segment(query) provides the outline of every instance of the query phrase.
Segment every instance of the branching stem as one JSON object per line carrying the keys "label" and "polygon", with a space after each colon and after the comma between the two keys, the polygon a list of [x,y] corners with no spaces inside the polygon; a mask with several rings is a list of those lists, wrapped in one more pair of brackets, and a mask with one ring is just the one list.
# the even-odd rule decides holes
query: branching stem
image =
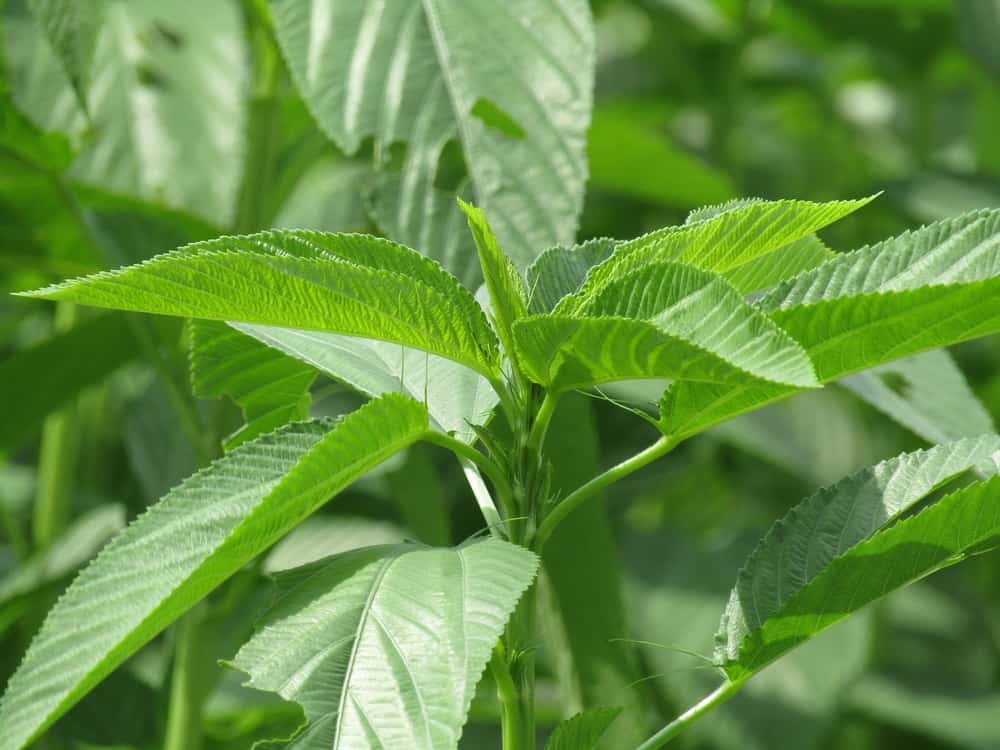
{"label": "branching stem", "polygon": [[656,750],[687,729],[700,717],[728,700],[738,692],[743,682],[734,682],[727,680],[715,690],[661,729],[641,744],[636,750]]}
{"label": "branching stem", "polygon": [[595,477],[569,494],[554,507],[542,521],[535,536],[533,548],[539,552],[561,521],[588,499],[607,487],[631,474],[666,454],[675,447],[679,440],[671,437],[663,436],[647,448]]}

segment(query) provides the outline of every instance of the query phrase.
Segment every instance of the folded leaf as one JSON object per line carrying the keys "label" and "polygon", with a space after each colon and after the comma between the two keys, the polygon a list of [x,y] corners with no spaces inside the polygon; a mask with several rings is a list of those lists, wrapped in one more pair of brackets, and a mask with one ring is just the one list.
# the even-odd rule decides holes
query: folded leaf
{"label": "folded leaf", "polygon": [[446,750],[456,747],[476,687],[491,652],[517,602],[536,574],[538,558],[524,548],[493,539],[451,548],[429,548],[413,544],[363,548],[278,574],[277,581],[282,595],[235,658],[233,665],[250,674],[249,686],[275,692],[302,705],[309,723],[287,746],[299,750],[379,750],[396,747],[417,750]]}
{"label": "folded leaf", "polygon": [[310,403],[309,388],[316,376],[314,369],[263,344],[221,322],[194,320],[191,324],[191,378],[194,395],[204,398],[230,397],[242,408],[246,424],[224,441],[228,451],[239,444],[294,420],[308,417]]}
{"label": "folded leaf", "polygon": [[797,343],[746,302],[717,274],[672,262],[658,262],[614,280],[574,306],[574,317],[558,314],[569,297],[557,306],[554,316],[532,316],[515,325],[515,335],[526,372],[538,382],[564,389],[617,380],[648,378],[682,378],[729,383],[763,380],[809,387],[817,384],[808,358]]}
{"label": "folded leaf", "polygon": [[512,355],[514,348],[511,330],[513,323],[527,315],[527,305],[524,284],[518,271],[508,257],[503,253],[483,211],[459,199],[460,206],[467,217],[470,230],[474,238],[485,283],[489,293],[492,313],[496,329],[506,351]]}
{"label": "folded leaf", "polygon": [[424,407],[404,397],[392,395],[372,402],[337,422],[317,421],[293,424],[244,444],[181,484],[116,537],[78,577],[49,614],[0,701],[0,747],[18,750],[35,738],[114,669],[169,624],[347,485],[395,452],[419,439],[428,428]]}
{"label": "folded leaf", "polygon": [[436,353],[492,376],[496,367],[496,340],[476,301],[455,279],[433,262],[400,245],[365,235],[326,234],[301,230],[284,230],[196,243],[130,267],[65,282],[25,295],[70,300],[99,306],[173,315],[320,330],[394,342]]}
{"label": "folded leaf", "polygon": [[546,750],[596,750],[601,738],[620,713],[622,709],[616,708],[597,708],[578,714],[563,721],[558,725],[545,745]]}
{"label": "folded leaf", "polygon": [[100,2],[87,9],[72,0],[30,0],[29,6],[59,59],[82,105],[86,107],[87,91],[97,34],[100,23]]}
{"label": "folded leaf", "polygon": [[[755,305],[801,343],[815,364],[818,379],[827,382],[916,353],[1000,331],[1000,211],[987,210],[940,222],[833,259],[782,284],[766,295]],[[734,389],[696,383],[674,383],[661,401],[662,427],[668,434],[691,435],[720,421],[795,393],[796,389],[754,383]]]}
{"label": "folded leaf", "polygon": [[592,271],[578,296],[582,299],[611,281],[653,262],[671,260],[718,272],[730,271],[813,233],[863,206],[873,198],[817,204],[804,201],[755,201],[685,225],[667,227],[620,244],[610,259]]}
{"label": "folded leaf", "polygon": [[578,292],[591,268],[607,260],[619,242],[608,238],[599,238],[569,247],[558,246],[551,248],[540,255],[526,270],[530,311],[534,313],[543,313],[552,311],[563,297]]}
{"label": "folded leaf", "polygon": [[[732,592],[717,635],[716,660],[733,680],[742,680],[802,642],[881,595],[957,561],[975,548],[1000,542],[1000,478],[994,476],[1000,468],[1000,436],[991,435],[959,441],[900,456],[865,469],[807,498],[774,525],[749,557]],[[992,477],[953,492],[914,516],[898,520],[933,491],[971,469]]]}

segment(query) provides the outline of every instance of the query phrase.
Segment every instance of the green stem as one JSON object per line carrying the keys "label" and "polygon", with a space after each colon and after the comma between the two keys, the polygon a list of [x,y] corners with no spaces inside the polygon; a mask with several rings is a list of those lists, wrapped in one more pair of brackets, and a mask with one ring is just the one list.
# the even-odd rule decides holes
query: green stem
{"label": "green stem", "polygon": [[490,668],[496,685],[498,698],[501,706],[500,717],[502,741],[502,750],[525,750],[520,743],[522,718],[520,712],[520,701],[518,691],[512,677],[502,643],[498,643],[494,648],[490,663]]}
{"label": "green stem", "polygon": [[731,682],[727,680],[709,695],[683,713],[637,747],[636,750],[656,750],[687,729],[700,717],[728,700],[738,692],[742,684],[741,682]]}
{"label": "green stem", "polygon": [[164,750],[199,750],[202,739],[202,708],[205,696],[205,681],[204,669],[206,657],[203,641],[203,618],[204,610],[202,605],[190,611],[179,620],[175,627],[175,646],[164,745]]}
{"label": "green stem", "polygon": [[535,669],[537,589],[533,584],[524,594],[506,627],[503,639],[506,664],[511,680],[513,692],[501,693],[503,750],[532,750],[536,747],[535,724]]}
{"label": "green stem", "polygon": [[528,455],[538,457],[541,453],[549,425],[559,401],[559,395],[554,392],[547,391],[537,412],[529,434],[527,445]]}
{"label": "green stem", "polygon": [[[32,520],[32,535],[36,552],[49,547],[64,529],[70,516],[72,500],[72,488],[77,462],[78,402],[74,400],[59,411],[47,417],[44,423],[40,446],[37,491]],[[61,332],[69,329],[76,320],[76,308],[72,303],[60,302],[57,307],[55,315],[55,330]]]}
{"label": "green stem", "polygon": [[641,452],[618,464],[592,479],[572,492],[557,504],[543,520],[535,536],[533,548],[536,552],[541,550],[548,539],[562,520],[588,499],[612,484],[633,473],[669,452],[680,441],[676,438],[664,436]]}
{"label": "green stem", "polygon": [[505,506],[512,494],[511,484],[499,466],[488,456],[466,443],[436,430],[430,430],[425,437],[427,441],[450,450],[461,458],[467,459],[483,472],[491,481],[501,499],[501,505]]}

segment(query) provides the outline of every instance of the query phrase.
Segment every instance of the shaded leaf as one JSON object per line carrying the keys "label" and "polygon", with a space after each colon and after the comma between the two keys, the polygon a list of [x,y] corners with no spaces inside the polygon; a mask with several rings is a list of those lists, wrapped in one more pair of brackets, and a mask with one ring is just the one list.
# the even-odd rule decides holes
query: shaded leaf
{"label": "shaded leaf", "polygon": [[959,441],[900,456],[870,467],[820,491],[800,503],[773,526],[748,559],[731,594],[718,632],[716,660],[733,680],[741,680],[830,625],[890,591],[958,561],[977,548],[1000,541],[1000,483],[995,477],[954,491],[915,515],[899,520],[929,494],[965,472],[976,470],[992,476],[1000,467],[1000,438],[993,435]]}
{"label": "shaded leaf", "polygon": [[[0,452],[12,451],[34,436],[40,428],[46,415],[65,404],[87,387],[99,382],[120,366],[136,357],[140,350],[127,316],[116,314],[97,317],[87,320],[32,347],[18,352],[0,364],[0,380],[9,393],[18,395],[6,401],[4,419],[0,421]],[[73,362],[73,367],[64,366],[66,362]]]}
{"label": "shaded leaf", "polygon": [[556,728],[546,744],[546,750],[595,750],[601,738],[620,713],[622,709],[614,708],[597,708],[578,714],[563,721]]}
{"label": "shaded leaf", "polygon": [[265,345],[219,321],[193,320],[190,325],[191,345],[191,378],[194,395],[203,398],[230,397],[242,408],[246,424],[223,442],[226,450],[289,422],[308,417],[310,402],[309,388],[316,376],[314,369]]}

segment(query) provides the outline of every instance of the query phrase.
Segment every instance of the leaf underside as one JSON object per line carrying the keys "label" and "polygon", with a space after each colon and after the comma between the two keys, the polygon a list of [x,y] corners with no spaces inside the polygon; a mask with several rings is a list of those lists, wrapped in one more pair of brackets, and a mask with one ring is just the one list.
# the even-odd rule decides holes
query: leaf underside
{"label": "leaf underside", "polygon": [[[968,550],[1000,540],[1000,483],[995,476],[1000,466],[1000,436],[984,435],[902,455],[856,473],[804,500],[773,526],[748,559],[731,594],[718,632],[716,659],[733,680],[745,678],[806,639],[887,592],[960,559]],[[932,492],[971,470],[992,478],[955,491],[917,514],[902,519]]]}
{"label": "leaf underside", "polygon": [[456,747],[476,687],[495,643],[518,600],[535,576],[538,559],[528,550],[492,538],[454,548],[431,548],[410,544],[358,549],[277,575],[281,597],[234,659],[234,666],[250,674],[249,686],[275,692],[302,705],[309,724],[287,746],[299,750],[379,750],[396,747],[417,750],[446,750]]}
{"label": "leaf underside", "polygon": [[422,406],[402,396],[391,395],[372,402],[338,422],[316,421],[293,424],[244,444],[185,481],[118,535],[73,583],[51,611],[0,700],[0,747],[23,748],[122,662],[183,613],[351,482],[392,454],[419,439],[427,429],[427,416]]}

